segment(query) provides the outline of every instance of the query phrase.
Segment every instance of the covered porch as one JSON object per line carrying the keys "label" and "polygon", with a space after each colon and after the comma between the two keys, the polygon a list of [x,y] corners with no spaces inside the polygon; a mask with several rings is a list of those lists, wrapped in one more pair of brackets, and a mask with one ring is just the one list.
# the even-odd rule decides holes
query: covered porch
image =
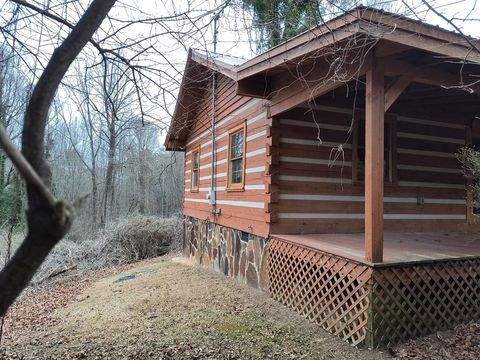
{"label": "covered porch", "polygon": [[364,344],[372,348],[386,346],[453,326],[480,317],[480,244],[476,235],[463,232],[472,215],[472,195],[457,155],[464,146],[473,144],[480,133],[479,83],[463,79],[477,79],[480,73],[480,58],[468,57],[464,41],[453,34],[429,29],[421,38],[415,39],[423,30],[411,24],[406,29],[392,18],[390,24],[395,24],[390,37],[384,32],[385,18],[376,25],[360,26],[365,35],[355,36],[356,47],[350,47],[352,38],[344,32],[336,33],[347,37],[332,37],[335,46],[325,45],[321,52],[310,42],[305,46],[280,47],[257,63],[246,63],[238,74],[238,94],[269,99],[269,124],[267,128],[266,217],[270,227],[267,268],[268,288],[272,296],[353,345]]}
{"label": "covered porch", "polygon": [[[456,154],[463,146],[472,144],[472,123],[479,110],[477,94],[463,93],[457,89],[446,89],[443,85],[454,81],[445,69],[420,73],[411,66],[397,67],[391,57],[378,56],[377,47],[365,60],[365,76],[352,86],[341,84],[310,100],[278,114],[272,119],[270,160],[271,230],[268,245],[268,289],[275,299],[293,308],[328,331],[355,345],[364,344],[371,348],[384,347],[480,318],[480,232],[465,232],[472,212],[471,194]],[[394,55],[406,62],[421,59],[426,63],[433,61],[432,56],[414,50]],[[340,159],[332,162],[332,154],[338,154]],[[452,106],[457,103],[462,105],[461,111]]]}

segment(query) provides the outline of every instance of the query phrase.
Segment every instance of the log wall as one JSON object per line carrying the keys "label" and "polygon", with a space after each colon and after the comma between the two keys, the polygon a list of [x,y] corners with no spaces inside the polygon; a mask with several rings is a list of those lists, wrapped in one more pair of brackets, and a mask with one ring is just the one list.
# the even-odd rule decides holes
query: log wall
{"label": "log wall", "polygon": [[[281,115],[276,121],[278,140],[277,188],[278,200],[273,206],[277,221],[271,225],[271,233],[362,232],[364,228],[364,183],[355,179],[357,137],[355,124],[363,118],[362,110],[357,110],[352,128],[352,109],[317,104],[313,111],[309,108],[297,108]],[[410,114],[399,115],[387,114],[386,119],[390,132],[391,151],[389,155],[390,169],[389,180],[384,183],[384,227],[386,231],[443,231],[459,229],[466,221],[465,181],[455,152],[464,145],[466,128],[459,119],[445,117],[441,119],[423,115]]]}
{"label": "log wall", "polygon": [[[203,97],[199,112],[196,117],[195,127],[191,131],[186,147],[185,165],[184,214],[199,219],[212,221],[221,225],[226,226],[264,237],[268,235],[268,227],[265,221],[265,206],[266,194],[264,180],[266,152],[266,122],[267,114],[264,104],[264,100],[254,99],[235,95],[235,83],[224,75],[219,75],[216,96],[216,158],[215,171],[216,207],[221,211],[220,215],[214,216],[213,212],[214,208],[207,199],[211,178],[211,159],[212,141],[210,128],[212,103],[211,91],[207,91],[207,95]],[[226,190],[228,130],[246,121],[245,176],[245,190],[230,192]],[[192,150],[200,149],[200,156],[199,187],[198,192],[191,191],[191,172]]]}

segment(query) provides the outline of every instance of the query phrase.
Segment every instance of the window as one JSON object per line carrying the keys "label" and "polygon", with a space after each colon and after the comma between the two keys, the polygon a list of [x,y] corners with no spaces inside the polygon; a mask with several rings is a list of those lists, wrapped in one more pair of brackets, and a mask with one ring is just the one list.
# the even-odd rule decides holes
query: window
{"label": "window", "polygon": [[[365,122],[362,118],[362,120],[358,120],[358,139],[357,162],[357,181],[364,181],[365,177]],[[390,172],[391,174],[391,153],[390,128],[389,124],[385,122],[384,125],[384,181],[387,182],[391,181]]]}
{"label": "window", "polygon": [[192,153],[191,166],[191,191],[198,191],[199,183],[199,172],[200,152],[199,147],[198,149],[193,151]]}
{"label": "window", "polygon": [[244,186],[245,160],[245,124],[243,124],[230,130],[229,135],[228,157],[227,172],[228,176],[227,181],[227,190],[243,190]]}

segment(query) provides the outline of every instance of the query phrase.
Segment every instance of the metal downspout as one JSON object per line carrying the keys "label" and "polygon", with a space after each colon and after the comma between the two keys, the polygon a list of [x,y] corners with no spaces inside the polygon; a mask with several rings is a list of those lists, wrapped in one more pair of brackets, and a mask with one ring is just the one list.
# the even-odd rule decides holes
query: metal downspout
{"label": "metal downspout", "polygon": [[[215,162],[216,158],[215,154],[216,146],[215,128],[216,112],[216,85],[217,75],[215,71],[213,71],[212,78],[212,105],[211,128],[212,135],[211,164],[211,171],[210,192],[209,196],[210,200],[210,203],[213,207],[212,212],[217,216],[216,207],[216,201],[215,178]],[[217,30],[219,15],[221,14],[217,14],[214,19],[213,47],[214,57],[217,50]]]}

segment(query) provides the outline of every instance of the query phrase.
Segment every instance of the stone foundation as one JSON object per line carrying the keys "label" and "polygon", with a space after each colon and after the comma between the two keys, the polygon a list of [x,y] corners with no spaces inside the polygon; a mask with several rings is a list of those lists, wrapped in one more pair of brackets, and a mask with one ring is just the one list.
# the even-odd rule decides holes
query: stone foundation
{"label": "stone foundation", "polygon": [[266,289],[266,241],[264,238],[257,236],[238,230],[219,225],[208,221],[190,217],[185,217],[185,236],[183,246],[185,255],[197,263],[234,278],[255,288]]}

